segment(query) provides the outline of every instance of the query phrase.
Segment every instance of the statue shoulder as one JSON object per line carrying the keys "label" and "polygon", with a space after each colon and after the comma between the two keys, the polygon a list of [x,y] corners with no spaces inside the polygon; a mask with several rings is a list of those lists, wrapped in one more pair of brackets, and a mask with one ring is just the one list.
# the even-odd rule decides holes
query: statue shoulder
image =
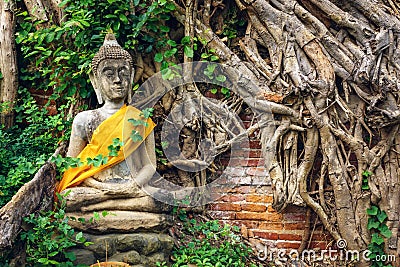
{"label": "statue shoulder", "polygon": [[87,141],[89,141],[90,140],[94,130],[98,127],[103,120],[103,119],[97,110],[86,110],[88,111],[83,111],[77,114],[75,117],[73,121],[72,127],[74,132],[83,139]]}

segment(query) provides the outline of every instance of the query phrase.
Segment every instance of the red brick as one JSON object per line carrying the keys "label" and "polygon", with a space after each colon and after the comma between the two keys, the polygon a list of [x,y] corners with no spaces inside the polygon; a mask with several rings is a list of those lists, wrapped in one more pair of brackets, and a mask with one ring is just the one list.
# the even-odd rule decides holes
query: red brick
{"label": "red brick", "polygon": [[324,241],[320,241],[316,242],[314,241],[310,243],[310,247],[315,249],[316,248],[323,249],[323,250],[328,248],[328,244],[330,243]]}
{"label": "red brick", "polygon": [[240,186],[238,187],[232,188],[228,190],[228,192],[233,193],[246,194],[250,194],[255,193],[256,189],[254,186]]}
{"label": "red brick", "polygon": [[245,148],[249,146],[252,149],[261,149],[261,144],[259,140],[250,140],[247,145],[247,142],[242,142],[244,143],[240,146],[243,147]]}
{"label": "red brick", "polygon": [[276,242],[276,246],[277,248],[294,249],[298,249],[300,246],[301,242],[290,242],[282,241],[278,241]]}
{"label": "red brick", "polygon": [[304,207],[294,206],[296,205],[291,205],[285,208],[285,213],[291,213],[304,214],[306,213],[306,209]]}
{"label": "red brick", "polygon": [[259,212],[264,212],[266,211],[266,207],[265,205],[257,204],[241,204],[242,210],[246,211]]}
{"label": "red brick", "polygon": [[278,223],[266,222],[262,222],[258,227],[258,229],[263,230],[282,230],[283,228],[283,223]]}
{"label": "red brick", "polygon": [[235,221],[231,221],[230,224],[234,224],[239,226],[244,225],[249,229],[258,229],[259,227],[260,222],[259,221],[243,220],[233,220]]}
{"label": "red brick", "polygon": [[264,159],[248,159],[246,160],[241,160],[241,164],[243,164],[240,166],[249,166],[251,167],[264,166]]}
{"label": "red brick", "polygon": [[284,234],[279,234],[279,239],[282,240],[299,241],[303,240],[301,235],[292,234],[282,233]]}
{"label": "red brick", "polygon": [[245,220],[254,220],[273,221],[281,221],[282,219],[282,215],[277,213],[268,213],[264,212],[260,213],[254,212],[246,212],[242,211],[242,212],[236,214],[236,218],[240,220],[240,219]]}
{"label": "red brick", "polygon": [[305,226],[305,223],[303,222],[300,222],[296,223],[284,223],[284,229],[287,230],[304,230]]}
{"label": "red brick", "polygon": [[215,204],[211,204],[210,207],[211,210],[226,211],[241,211],[241,206],[240,204],[230,203],[213,203]]}
{"label": "red brick", "polygon": [[269,205],[267,211],[270,212],[275,212],[277,211],[273,209],[272,205]]}
{"label": "red brick", "polygon": [[236,215],[235,212],[223,211],[207,211],[207,212],[213,219],[226,220],[234,220]]}
{"label": "red brick", "polygon": [[246,197],[246,201],[248,202],[261,203],[272,203],[273,199],[274,198],[270,195],[249,195]]}
{"label": "red brick", "polygon": [[247,174],[251,176],[267,176],[268,174],[268,172],[266,168],[264,167],[251,167],[246,170],[246,174]]}
{"label": "red brick", "polygon": [[252,230],[253,233],[255,237],[257,237],[267,239],[274,240],[278,240],[278,235],[277,233],[261,231]]}
{"label": "red brick", "polygon": [[225,195],[219,198],[218,201],[225,202],[238,202],[243,200],[246,198],[242,195],[238,194],[232,195],[234,194],[228,194],[230,195]]}
{"label": "red brick", "polygon": [[326,232],[327,233],[321,232],[323,233],[313,233],[312,236],[312,240],[315,241],[328,241],[328,242],[333,240],[333,239],[330,234]]}

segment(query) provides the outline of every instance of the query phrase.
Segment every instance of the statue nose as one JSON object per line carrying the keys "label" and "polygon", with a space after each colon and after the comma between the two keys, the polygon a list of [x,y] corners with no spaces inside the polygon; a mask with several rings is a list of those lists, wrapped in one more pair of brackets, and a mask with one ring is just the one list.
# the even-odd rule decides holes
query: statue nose
{"label": "statue nose", "polygon": [[116,83],[121,83],[121,79],[119,74],[115,74],[114,77],[113,82]]}

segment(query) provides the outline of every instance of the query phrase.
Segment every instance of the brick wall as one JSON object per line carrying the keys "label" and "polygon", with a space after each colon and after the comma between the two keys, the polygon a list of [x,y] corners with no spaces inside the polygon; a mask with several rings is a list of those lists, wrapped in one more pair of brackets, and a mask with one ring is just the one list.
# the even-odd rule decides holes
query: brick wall
{"label": "brick wall", "polygon": [[[253,243],[266,245],[270,247],[286,249],[296,249],[300,246],[306,223],[306,209],[303,207],[293,206],[286,208],[283,213],[276,212],[272,207],[273,198],[272,194],[271,181],[264,166],[264,162],[261,151],[261,145],[255,134],[250,139],[250,147],[245,151],[238,151],[228,155],[220,161],[226,165],[229,160],[231,167],[227,167],[224,172],[227,176],[222,182],[232,185],[222,191],[222,195],[219,199],[209,206],[209,214],[214,218],[230,224],[239,226],[242,230],[242,234]],[[318,249],[324,249],[329,245],[332,240],[330,236],[323,228],[320,222],[312,216],[310,227],[312,236],[309,248]],[[250,116],[242,116],[245,124],[248,124]],[[243,155],[249,156],[243,159]]]}

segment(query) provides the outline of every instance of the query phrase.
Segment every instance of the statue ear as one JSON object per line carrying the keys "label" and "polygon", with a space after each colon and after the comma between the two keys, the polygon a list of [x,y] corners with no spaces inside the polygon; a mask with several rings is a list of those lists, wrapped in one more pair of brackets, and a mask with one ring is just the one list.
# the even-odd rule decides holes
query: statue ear
{"label": "statue ear", "polygon": [[132,89],[134,81],[135,71],[136,70],[132,69],[131,76],[130,86],[130,90],[128,91],[127,102],[129,104],[131,103],[132,99],[133,91]]}
{"label": "statue ear", "polygon": [[103,100],[102,96],[101,91],[99,88],[99,86],[95,74],[92,72],[90,72],[89,75],[89,77],[93,87],[96,94],[97,98],[99,104],[103,104]]}

